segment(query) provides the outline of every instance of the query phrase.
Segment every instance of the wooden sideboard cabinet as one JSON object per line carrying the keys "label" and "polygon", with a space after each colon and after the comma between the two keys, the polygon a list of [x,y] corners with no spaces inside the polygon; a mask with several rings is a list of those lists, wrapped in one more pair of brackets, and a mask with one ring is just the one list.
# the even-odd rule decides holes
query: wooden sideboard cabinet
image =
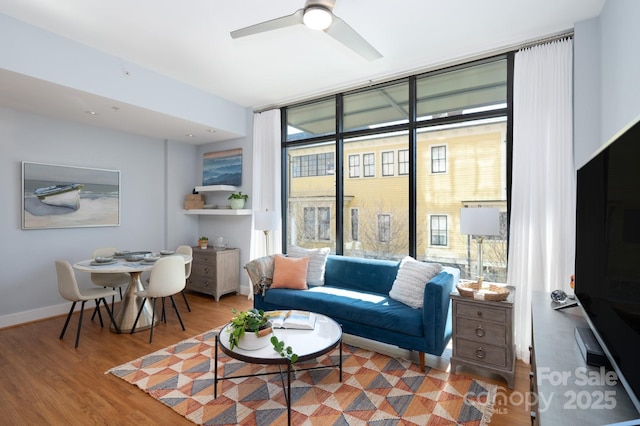
{"label": "wooden sideboard cabinet", "polygon": [[187,281],[186,288],[190,290],[212,295],[218,302],[222,295],[230,293],[238,293],[240,290],[240,282],[239,249],[235,248],[230,248],[222,250],[217,250],[210,247],[203,249],[199,247],[192,247],[193,251],[193,261],[191,274]]}
{"label": "wooden sideboard cabinet", "polygon": [[458,365],[465,365],[492,372],[501,376],[506,380],[509,388],[513,389],[515,368],[515,352],[513,336],[513,301],[515,289],[510,287],[511,293],[506,301],[491,301],[477,300],[461,296],[456,290],[451,294],[453,318],[453,351],[451,359],[451,371],[455,373]]}

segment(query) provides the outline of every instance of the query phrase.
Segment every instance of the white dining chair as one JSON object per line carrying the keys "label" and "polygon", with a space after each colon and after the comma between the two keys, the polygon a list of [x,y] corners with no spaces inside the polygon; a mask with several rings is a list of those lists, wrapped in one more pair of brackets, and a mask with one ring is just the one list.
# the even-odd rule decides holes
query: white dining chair
{"label": "white dining chair", "polygon": [[104,288],[79,289],[75,275],[71,265],[67,260],[57,259],[55,262],[59,293],[65,299],[73,302],[68,314],[66,320],[59,338],[63,338],[77,302],[81,302],[81,306],[76,338],[75,344],[75,348],[78,347],[85,303],[90,300],[94,300],[100,321],[101,327],[103,327],[103,322],[99,307],[101,302],[103,303],[111,320],[117,332],[120,333],[120,330],[114,319],[113,315],[105,298],[116,294],[116,290]]}
{"label": "white dining chair", "polygon": [[[130,275],[126,273],[91,273],[91,280],[95,285],[106,288],[119,289],[120,298],[122,301],[122,287],[128,285],[130,280]],[[112,257],[118,250],[112,247],[104,247],[93,250],[92,258],[101,257]],[[112,298],[112,311],[113,311],[115,299],[115,294]]]}
{"label": "white dining chair", "polygon": [[[187,255],[193,257],[193,252],[192,247],[185,245],[181,245],[174,251],[178,254],[182,254]],[[185,281],[190,277],[192,266],[192,261],[185,264]],[[185,293],[185,288],[181,292],[188,311],[191,312],[190,306]]]}
{"label": "white dining chair", "polygon": [[140,306],[139,310],[130,333],[134,333],[141,314],[148,298],[152,300],[152,317],[150,331],[149,343],[152,343],[154,325],[156,314],[156,299],[161,297],[162,303],[162,311],[161,318],[166,324],[166,317],[164,305],[164,298],[169,297],[180,322],[183,332],[185,328],[181,317],[173,296],[183,290],[185,286],[185,274],[184,261],[181,256],[169,256],[156,261],[151,271],[148,288],[144,290],[135,292],[137,296],[143,297],[143,301]]}

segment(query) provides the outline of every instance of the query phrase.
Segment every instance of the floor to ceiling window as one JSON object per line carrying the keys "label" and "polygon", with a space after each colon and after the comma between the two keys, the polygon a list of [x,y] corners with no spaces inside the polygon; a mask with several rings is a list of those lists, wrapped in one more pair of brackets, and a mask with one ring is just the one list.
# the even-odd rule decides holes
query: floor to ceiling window
{"label": "floor to ceiling window", "polygon": [[486,238],[484,244],[484,277],[486,281],[506,282],[507,225],[510,109],[508,105],[510,54],[451,68],[409,77],[383,84],[282,108],[283,131],[283,188],[284,246],[291,244],[309,248],[330,246],[333,253],[370,258],[397,259],[409,255],[421,260],[459,267],[464,278],[473,278],[477,269],[475,237],[459,233],[461,207],[496,206],[501,212],[501,235]]}

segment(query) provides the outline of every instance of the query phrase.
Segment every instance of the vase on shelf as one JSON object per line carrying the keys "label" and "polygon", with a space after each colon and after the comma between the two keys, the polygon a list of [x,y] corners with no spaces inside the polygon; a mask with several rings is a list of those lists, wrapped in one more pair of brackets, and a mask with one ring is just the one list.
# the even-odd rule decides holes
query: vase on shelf
{"label": "vase on shelf", "polygon": [[232,209],[241,209],[244,207],[245,201],[244,199],[231,199],[230,201],[230,205]]}
{"label": "vase on shelf", "polygon": [[247,194],[243,194],[240,190],[239,192],[231,194],[228,198],[229,201],[230,199],[230,205],[232,209],[242,209],[244,206],[246,201],[247,201],[249,196]]}
{"label": "vase on shelf", "polygon": [[227,245],[225,241],[224,237],[217,237],[215,240],[213,248],[217,250],[222,250],[226,249]]}

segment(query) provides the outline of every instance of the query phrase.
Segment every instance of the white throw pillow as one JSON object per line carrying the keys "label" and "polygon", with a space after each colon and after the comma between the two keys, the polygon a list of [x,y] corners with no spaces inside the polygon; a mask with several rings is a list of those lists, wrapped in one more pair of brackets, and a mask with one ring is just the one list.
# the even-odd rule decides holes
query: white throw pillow
{"label": "white throw pillow", "polygon": [[428,263],[416,260],[409,256],[405,256],[402,260],[395,280],[389,293],[390,297],[413,308],[418,309],[423,307],[424,291],[426,284],[436,275],[442,271],[442,265],[435,263]]}
{"label": "white throw pillow", "polygon": [[310,259],[307,272],[307,284],[312,285],[324,285],[324,277],[327,259],[331,249],[329,247],[314,249],[307,249],[293,245],[287,247],[287,254],[291,257],[300,258],[305,257],[309,257]]}

